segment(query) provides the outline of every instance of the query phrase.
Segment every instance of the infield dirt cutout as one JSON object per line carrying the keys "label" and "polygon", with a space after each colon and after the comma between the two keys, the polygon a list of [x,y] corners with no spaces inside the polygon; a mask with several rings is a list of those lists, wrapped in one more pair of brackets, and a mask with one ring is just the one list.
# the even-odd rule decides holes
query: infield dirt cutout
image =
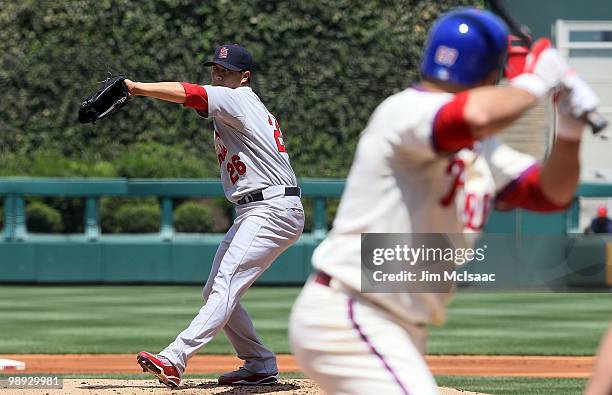
{"label": "infield dirt cutout", "polygon": [[[1,395],[16,394],[111,394],[116,395],[169,394],[324,394],[313,383],[306,379],[282,379],[280,385],[270,386],[240,387],[219,386],[214,379],[186,378],[179,389],[170,389],[151,379],[151,375],[143,373],[137,364],[135,354],[102,354],[98,355],[84,354],[56,355],[34,354],[16,355],[12,354],[1,357],[26,362],[26,370],[14,373],[23,374],[80,374],[94,377],[98,374],[119,374],[130,375],[142,373],[143,380],[86,378],[76,379],[64,379],[63,389],[30,390],[0,390]],[[563,377],[584,378],[589,377],[594,361],[594,357],[544,356],[427,356],[426,359],[434,375],[453,376],[509,376],[532,377]],[[189,361],[188,374],[215,374],[236,369],[243,362],[231,355],[208,355],[202,354],[194,357]],[[278,355],[280,373],[301,371],[292,355]],[[445,388],[441,388],[441,395],[476,394],[477,393]],[[4,370],[3,374],[11,373]]]}
{"label": "infield dirt cutout", "polygon": [[[90,379],[65,379],[63,389],[51,390],[1,390],[3,395],[46,394],[50,395],[69,394],[136,395],[151,394],[182,395],[195,394],[199,395],[218,394],[234,394],[238,395],[253,394],[271,394],[324,395],[324,393],[310,381],[306,379],[282,379],[278,385],[268,386],[219,386],[214,379],[186,379],[178,389],[167,388],[152,380]],[[440,395],[475,395],[480,393],[461,391],[450,388],[440,388]]]}

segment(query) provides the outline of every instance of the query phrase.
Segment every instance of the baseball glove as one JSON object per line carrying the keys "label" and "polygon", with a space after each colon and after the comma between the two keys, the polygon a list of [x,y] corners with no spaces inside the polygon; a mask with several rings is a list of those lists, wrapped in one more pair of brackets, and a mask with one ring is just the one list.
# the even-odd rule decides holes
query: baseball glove
{"label": "baseball glove", "polygon": [[127,76],[119,75],[114,77],[109,73],[108,79],[101,82],[101,86],[98,90],[83,101],[79,109],[79,122],[84,123],[94,122],[100,119],[107,117],[116,112],[126,105],[130,99],[128,89],[124,81]]}

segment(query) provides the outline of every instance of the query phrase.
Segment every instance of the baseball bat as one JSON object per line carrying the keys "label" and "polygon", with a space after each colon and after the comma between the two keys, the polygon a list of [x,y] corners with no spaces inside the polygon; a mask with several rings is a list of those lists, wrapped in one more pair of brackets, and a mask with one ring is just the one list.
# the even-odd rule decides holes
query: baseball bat
{"label": "baseball bat", "polygon": [[[505,21],[508,26],[513,33],[527,44],[528,48],[532,46],[532,39],[529,28],[525,25],[520,23],[513,17],[512,17],[503,4],[502,0],[489,0],[490,7],[492,11]],[[593,134],[597,134],[608,126],[608,121],[600,114],[594,111],[583,114],[580,118],[589,124]]]}

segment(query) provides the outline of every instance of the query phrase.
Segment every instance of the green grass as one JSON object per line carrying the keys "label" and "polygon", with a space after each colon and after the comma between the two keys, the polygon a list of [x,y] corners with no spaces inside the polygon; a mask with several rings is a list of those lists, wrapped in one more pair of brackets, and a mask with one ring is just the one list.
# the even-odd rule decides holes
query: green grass
{"label": "green grass", "polygon": [[498,395],[514,394],[521,395],[527,394],[532,395],[544,394],[548,395],[555,394],[565,395],[578,394],[582,394],[586,381],[585,379],[571,379],[561,378],[557,379],[545,378],[498,377],[461,377],[437,376],[436,381],[439,386],[455,388],[459,389]]}
{"label": "green grass", "polygon": [[609,294],[597,293],[586,294],[582,293],[560,294],[543,293],[535,294],[515,294],[463,293],[457,295],[451,303],[449,310],[449,320],[445,326],[429,328],[431,335],[427,352],[435,354],[484,354],[497,355],[501,354],[522,355],[594,355],[601,336],[607,327],[612,314],[612,299]]}
{"label": "green grass", "polygon": [[[193,318],[201,306],[201,287],[185,286],[79,286],[69,287],[1,286],[0,291],[0,353],[133,353],[142,350],[158,351],[167,345]],[[431,328],[428,350],[434,354],[529,354],[552,355],[594,355],[600,337],[607,326],[612,308],[612,300],[608,294],[489,294],[461,293],[456,295],[450,306],[448,324],[442,328]],[[243,301],[265,343],[279,353],[288,353],[287,319],[292,303],[299,292],[298,288],[256,288],[250,289]],[[206,353],[233,353],[233,349],[222,334],[206,347]]]}
{"label": "green grass", "polygon": [[612,306],[612,298],[607,294],[555,294],[549,293],[527,294],[514,294],[464,293],[456,296],[450,304],[448,322],[444,327],[430,327],[431,337],[428,346],[428,352],[432,354],[484,354],[497,355],[501,354],[524,355],[594,355],[601,336],[606,329],[611,318]]}
{"label": "green grass", "polygon": [[[201,287],[158,286],[18,287],[0,287],[0,353],[133,353],[142,350],[158,351],[171,342],[177,334],[185,328],[197,313],[202,304]],[[249,292],[244,302],[264,340],[279,352],[288,352],[287,319],[292,302],[300,289],[295,288],[255,288]],[[233,349],[222,333],[206,347],[208,353],[232,353]]]}

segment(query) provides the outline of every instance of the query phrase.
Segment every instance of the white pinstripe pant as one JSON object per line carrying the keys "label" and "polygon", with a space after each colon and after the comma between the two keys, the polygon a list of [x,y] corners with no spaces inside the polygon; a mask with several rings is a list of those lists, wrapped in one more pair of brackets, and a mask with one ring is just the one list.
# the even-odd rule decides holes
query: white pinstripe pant
{"label": "white pinstripe pant", "polygon": [[309,281],[301,293],[292,310],[290,321],[290,339],[293,352],[304,372],[328,394],[346,394],[425,395],[438,394],[436,383],[421,353],[425,346],[426,333],[424,327],[413,325],[408,327],[400,326],[385,312],[360,298],[354,298],[342,290]]}

